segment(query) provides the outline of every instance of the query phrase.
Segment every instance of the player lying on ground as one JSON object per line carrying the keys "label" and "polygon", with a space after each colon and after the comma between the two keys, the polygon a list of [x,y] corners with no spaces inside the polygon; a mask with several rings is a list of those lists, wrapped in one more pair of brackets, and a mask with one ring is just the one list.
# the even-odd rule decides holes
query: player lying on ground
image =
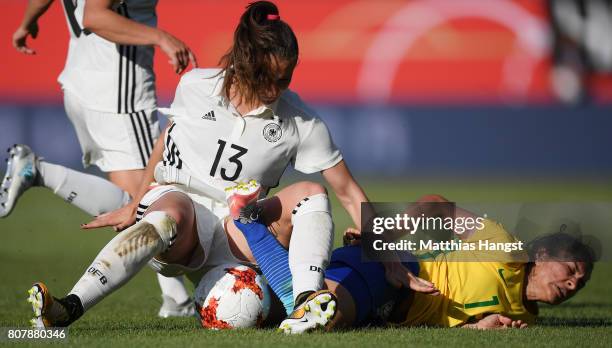
{"label": "player lying on ground", "polygon": [[[74,127],[82,150],[84,166],[94,165],[108,174],[108,180],[54,164],[35,155],[27,145],[16,145],[10,148],[6,174],[0,186],[0,218],[9,215],[23,192],[33,186],[46,187],[67,202],[94,216],[120,208],[138,193],[147,161],[160,132],[156,110],[155,77],[153,69],[154,45],[158,46],[167,56],[175,72],[180,73],[191,63],[196,66],[195,58],[187,46],[169,33],[157,28],[156,1],[142,0],[115,1],[111,0],[61,1],[70,35],[70,40],[65,67],[58,79],[62,87],[66,114]],[[22,22],[13,35],[13,46],[21,53],[32,56],[36,52],[26,44],[28,37],[37,38],[39,21],[54,0],[30,0],[27,5]],[[180,279],[159,278],[163,294],[163,304],[158,314],[163,317],[193,314],[191,300]]]}
{"label": "player lying on ground", "polygon": [[[530,263],[516,263],[453,261],[451,255],[446,259],[441,255],[435,259],[415,262],[408,265],[419,277],[434,282],[440,290],[440,297],[398,290],[390,286],[380,274],[383,270],[381,263],[361,262],[360,246],[343,247],[332,254],[332,261],[326,272],[326,286],[338,297],[338,312],[332,326],[343,327],[357,327],[365,324],[385,322],[403,326],[423,325],[449,327],[493,328],[504,327],[524,327],[535,322],[538,311],[537,303],[560,304],[582,289],[590,277],[593,265],[589,249],[573,237],[562,233],[544,237],[532,245],[531,251],[536,259]],[[503,233],[501,226],[487,220],[487,233]]]}
{"label": "player lying on ground", "polygon": [[[453,251],[419,259],[413,256],[414,262],[406,262],[405,266],[420,277],[434,283],[440,291],[440,297],[391,286],[384,276],[384,268],[381,262],[361,262],[361,247],[357,245],[339,248],[333,252],[330,264],[325,273],[325,285],[338,298],[330,304],[338,306],[337,311],[327,311],[327,306],[322,309],[326,315],[335,316],[325,327],[357,327],[369,324],[390,323],[403,326],[428,325],[434,326],[483,328],[514,327],[522,328],[534,322],[538,312],[537,302],[557,305],[571,297],[584,286],[589,279],[593,268],[594,255],[591,249],[572,236],[560,233],[542,237],[530,243],[529,256],[522,252],[515,252],[504,257],[487,255],[477,251]],[[499,224],[490,220],[484,220],[484,229],[475,231],[467,231],[458,236],[467,242],[486,240],[490,242],[513,242],[517,241]],[[422,211],[427,216],[437,216],[439,212],[424,212],[423,209],[431,209],[432,205],[417,205],[412,207],[412,216],[420,216]],[[424,202],[447,202],[443,197],[433,195],[422,198]],[[473,213],[457,208],[454,216],[477,218]],[[249,228],[253,230],[259,223],[254,220]],[[305,311],[321,309],[304,308]]]}
{"label": "player lying on ground", "polygon": [[[101,216],[86,228],[112,225],[120,229],[132,225],[137,214],[142,220],[117,236],[103,249],[68,296],[53,302],[43,284],[38,284],[31,290],[38,324],[66,325],[77,319],[82,313],[127,281],[149,261],[160,274],[171,275],[196,272],[203,267],[230,262],[255,262],[254,256],[266,246],[278,244],[275,238],[253,241],[263,248],[249,248],[246,239],[231,220],[220,219],[228,214],[228,206],[209,194],[173,186],[164,186],[148,189],[157,161],[172,170],[181,170],[220,191],[230,181],[256,179],[263,184],[262,193],[277,185],[284,170],[291,163],[299,170],[306,173],[321,172],[356,223],[360,220],[360,204],[366,197],[349,172],[340,153],[331,140],[327,128],[294,93],[287,91],[298,56],[297,41],[290,27],[280,19],[277,7],[268,2],[257,2],[248,6],[235,33],[234,45],[222,61],[223,69],[196,69],[181,78],[172,107],[168,110],[172,123],[165,133],[165,139],[157,143],[145,172],[147,179],[134,203],[114,213]],[[281,299],[289,312],[296,311],[312,302],[319,302],[319,296],[331,297],[320,290],[323,284],[323,271],[329,260],[333,238],[333,227],[328,199],[324,188],[319,184],[299,183],[283,189],[274,197],[263,201],[266,222],[282,245],[289,249],[287,273],[294,273],[292,286],[281,278],[271,284],[281,290]],[[304,321],[293,316],[289,321]]]}

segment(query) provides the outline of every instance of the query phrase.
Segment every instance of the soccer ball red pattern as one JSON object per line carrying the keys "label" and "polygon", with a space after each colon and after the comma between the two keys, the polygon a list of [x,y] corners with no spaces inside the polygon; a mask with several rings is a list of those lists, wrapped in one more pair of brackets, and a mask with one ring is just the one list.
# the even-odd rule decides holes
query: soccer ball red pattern
{"label": "soccer ball red pattern", "polygon": [[204,275],[195,291],[195,302],[202,327],[208,329],[224,329],[256,327],[261,325],[267,316],[270,306],[270,295],[264,278],[253,269],[247,266],[236,264],[216,266]]}

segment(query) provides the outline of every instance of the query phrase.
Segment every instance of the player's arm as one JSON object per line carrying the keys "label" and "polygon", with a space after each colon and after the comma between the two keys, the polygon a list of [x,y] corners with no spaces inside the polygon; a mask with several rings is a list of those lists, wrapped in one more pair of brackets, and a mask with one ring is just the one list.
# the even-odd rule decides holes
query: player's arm
{"label": "player's arm", "polygon": [[[155,168],[158,163],[162,161],[164,149],[165,148],[164,141],[165,136],[161,136],[157,140],[153,149],[150,157],[146,167],[143,174],[143,178],[139,192],[137,196],[132,198],[131,204],[135,213],[137,207],[139,203],[148,191],[151,183],[155,181],[154,176]],[[166,134],[168,129],[171,124],[169,124],[162,133],[162,135]]]}
{"label": "player's arm", "polygon": [[112,10],[113,0],[88,0],[85,4],[83,26],[97,35],[117,44],[132,45],[157,45],[170,58],[169,62],[173,67],[176,73],[182,73],[191,61],[193,67],[197,66],[196,58],[187,45],[177,38],[163,30],[145,25],[124,17]]}
{"label": "player's arm", "polygon": [[[361,204],[369,201],[363,190],[355,180],[349,170],[344,161],[344,159],[334,166],[322,171],[322,175],[329,184],[343,206],[347,210],[356,226],[361,226],[362,214],[373,215],[373,210],[367,209],[363,213],[361,210]],[[418,277],[404,267],[398,259],[396,262],[387,262],[383,263],[385,270],[387,280],[393,285],[397,287],[403,286],[411,289],[415,291],[437,295],[439,292],[432,283]],[[348,229],[357,235],[361,232],[354,229]],[[374,216],[364,216],[367,221]]]}
{"label": "player's arm", "polygon": [[[138,195],[131,200],[126,206],[111,212],[103,214],[97,217],[89,223],[80,226],[85,229],[90,229],[109,226],[113,226],[116,231],[120,231],[134,224],[136,217],[136,212],[138,205],[148,190],[151,183],[154,182],[154,174],[156,165],[162,160],[164,148],[164,136],[160,136],[157,141],[154,147],[148,163],[144,171],[142,183]],[[168,127],[161,134],[166,134]]]}
{"label": "player's arm", "polygon": [[36,53],[33,49],[28,47],[26,41],[28,36],[30,36],[34,39],[37,37],[39,29],[37,21],[48,9],[54,0],[29,0],[24,15],[24,17],[20,25],[14,33],[12,37],[12,44],[18,51],[24,54],[32,55]]}
{"label": "player's arm", "polygon": [[355,226],[361,226],[361,202],[368,202],[368,199],[362,189],[355,180],[343,160],[342,159],[339,163],[332,167],[322,171],[322,175],[329,184],[339,200],[351,217]]}

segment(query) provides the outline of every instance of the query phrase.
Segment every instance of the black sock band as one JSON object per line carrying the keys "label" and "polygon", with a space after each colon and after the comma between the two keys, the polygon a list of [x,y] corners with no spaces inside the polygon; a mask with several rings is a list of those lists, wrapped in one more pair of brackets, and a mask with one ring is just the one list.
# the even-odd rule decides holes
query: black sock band
{"label": "black sock band", "polygon": [[55,325],[62,327],[67,327],[73,322],[81,317],[84,313],[84,309],[81,301],[79,297],[75,294],[71,294],[61,299],[56,299],[59,303],[63,305],[67,312],[69,317],[68,321],[55,323]]}

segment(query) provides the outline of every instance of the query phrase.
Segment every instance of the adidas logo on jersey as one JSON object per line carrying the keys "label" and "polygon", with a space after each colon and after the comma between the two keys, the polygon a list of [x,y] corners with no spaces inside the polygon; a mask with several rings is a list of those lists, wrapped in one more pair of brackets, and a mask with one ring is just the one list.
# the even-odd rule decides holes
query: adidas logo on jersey
{"label": "adidas logo on jersey", "polygon": [[214,111],[211,111],[202,116],[202,119],[213,120],[211,121],[216,121],[216,117],[215,116]]}

